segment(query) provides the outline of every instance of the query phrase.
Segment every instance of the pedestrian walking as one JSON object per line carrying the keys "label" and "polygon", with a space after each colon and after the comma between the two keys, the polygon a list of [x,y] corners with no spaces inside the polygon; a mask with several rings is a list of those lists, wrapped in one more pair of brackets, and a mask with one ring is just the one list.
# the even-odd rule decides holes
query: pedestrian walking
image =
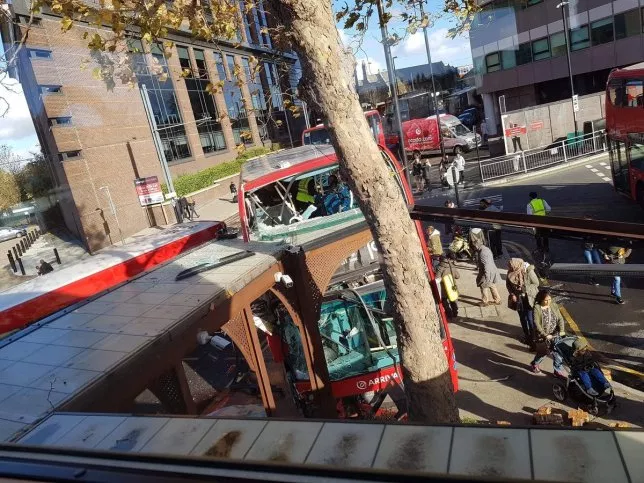
{"label": "pedestrian walking", "polygon": [[[584,258],[587,264],[602,264],[602,258],[599,249],[595,244],[595,243],[589,240],[585,240],[583,243],[583,252]],[[599,284],[592,275],[589,280],[589,283],[593,285],[598,286]],[[586,219],[591,219],[590,217],[586,217]]]}
{"label": "pedestrian walking", "polygon": [[[503,255],[502,238],[502,226],[496,223],[492,223],[492,229],[488,230],[487,233],[490,249],[491,249],[495,259],[499,258]],[[480,210],[491,212],[500,212],[502,211],[488,199],[481,199],[479,205]]]}
{"label": "pedestrian walking", "polygon": [[553,367],[554,375],[562,378],[566,377],[563,371],[563,361],[561,356],[557,352],[552,350],[552,347],[560,338],[565,336],[565,323],[558,306],[551,298],[550,294],[545,290],[540,290],[535,298],[534,313],[534,322],[536,341],[536,354],[531,364],[532,373],[541,374],[540,364],[547,355],[551,355],[553,359]]}
{"label": "pedestrian walking", "polygon": [[459,294],[456,280],[460,278],[460,273],[455,265],[456,257],[453,252],[448,252],[446,256],[441,256],[439,264],[435,271],[435,277],[441,288],[441,300],[446,314],[448,318],[453,318],[458,316],[458,300]]}
{"label": "pedestrian walking", "polygon": [[414,158],[412,164],[412,173],[415,183],[417,192],[423,192],[423,183],[424,179],[423,174],[423,165],[420,154],[417,150],[414,154]]}
{"label": "pedestrian walking", "polygon": [[[497,268],[490,248],[478,242],[474,247],[478,254],[478,258],[477,262],[478,268],[478,273],[476,281],[478,287],[480,288],[482,300],[479,305],[482,306],[487,306],[491,303],[497,305],[501,305],[501,299],[496,285],[501,278]],[[488,291],[491,295],[492,301],[488,296]]]}
{"label": "pedestrian walking", "polygon": [[432,226],[428,226],[427,231],[427,240],[428,250],[430,255],[433,259],[437,259],[443,254],[443,250],[440,232]]}
{"label": "pedestrian walking", "polygon": [[196,211],[196,201],[193,199],[195,198],[191,198],[187,200],[188,209],[190,214],[189,218],[192,220],[194,218],[198,218],[200,217],[198,213]]}
{"label": "pedestrian walking", "polygon": [[[614,264],[626,264],[626,259],[632,254],[632,249],[620,246],[610,246],[607,250],[601,251],[607,263]],[[611,294],[615,299],[615,304],[624,304],[621,292],[621,276],[614,276],[611,289]]]}
{"label": "pedestrian walking", "polygon": [[508,302],[508,308],[517,311],[524,336],[522,342],[534,350],[535,346],[534,309],[535,300],[539,290],[539,279],[532,265],[519,258],[511,258],[508,264],[508,270],[506,278],[506,287],[509,293]]}
{"label": "pedestrian walking", "polygon": [[41,259],[36,267],[37,272],[38,276],[53,272],[54,270],[51,264],[42,259]]}
{"label": "pedestrian walking", "polygon": [[237,203],[238,201],[238,192],[236,186],[234,182],[231,182],[229,189],[232,196],[232,201],[233,203]]}
{"label": "pedestrian walking", "polygon": [[424,180],[424,189],[427,191],[431,191],[431,168],[432,166],[430,160],[425,158],[422,169],[422,173]]}
{"label": "pedestrian walking", "polygon": [[182,215],[182,218],[186,218],[192,221],[191,214],[189,208],[188,203],[185,197],[181,197],[178,199],[178,203],[179,209]]}
{"label": "pedestrian walking", "polygon": [[[530,201],[527,205],[526,210],[527,214],[538,216],[545,216],[551,213],[551,207],[545,200],[539,197],[537,192],[530,192],[529,195]],[[535,233],[535,237],[537,248],[541,250],[545,253],[549,252],[549,241],[547,236],[541,229],[536,229]]]}
{"label": "pedestrian walking", "polygon": [[[459,151],[454,158],[454,164],[459,174],[459,177],[458,184],[464,184],[465,182],[465,160],[461,153]],[[456,179],[455,182],[456,184]]]}

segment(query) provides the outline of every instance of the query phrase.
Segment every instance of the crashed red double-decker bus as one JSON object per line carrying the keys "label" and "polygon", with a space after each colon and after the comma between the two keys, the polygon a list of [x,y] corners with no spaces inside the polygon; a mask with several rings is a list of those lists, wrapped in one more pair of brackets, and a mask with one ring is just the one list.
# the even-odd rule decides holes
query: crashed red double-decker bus
{"label": "crashed red double-decker bus", "polygon": [[[386,396],[391,396],[399,410],[405,406],[395,329],[387,304],[387,293],[383,283],[380,259],[375,243],[371,242],[347,259],[337,270],[325,292],[319,316],[317,335],[321,341],[334,397],[338,400],[338,409],[341,417],[364,412],[361,408],[370,408],[373,416]],[[273,242],[282,240],[289,244],[297,244],[298,234],[327,231],[339,225],[364,222],[364,217],[355,198],[341,178],[334,148],[328,145],[311,145],[284,151],[250,160],[244,165],[240,178],[238,200],[242,234],[245,241]],[[286,311],[281,311],[274,319],[268,338],[275,360],[283,361],[291,387],[304,413],[311,386],[304,354],[308,348],[304,347],[298,329]],[[440,302],[440,296],[425,243],[420,222],[415,222],[436,305],[440,334],[455,390],[458,386],[455,356],[446,317]],[[407,202],[413,202],[411,191],[394,156],[386,148],[381,147],[382,157],[392,171]]]}

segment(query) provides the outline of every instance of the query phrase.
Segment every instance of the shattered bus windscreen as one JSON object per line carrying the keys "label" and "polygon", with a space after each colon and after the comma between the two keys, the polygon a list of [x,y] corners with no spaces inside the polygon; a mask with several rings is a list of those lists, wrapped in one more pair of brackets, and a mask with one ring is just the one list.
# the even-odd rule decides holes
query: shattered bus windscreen
{"label": "shattered bus windscreen", "polygon": [[265,241],[278,240],[298,234],[320,229],[342,222],[360,218],[362,214],[352,193],[339,175],[337,166],[331,166],[314,171],[283,179],[260,188],[249,193],[246,200],[250,227],[254,239]]}

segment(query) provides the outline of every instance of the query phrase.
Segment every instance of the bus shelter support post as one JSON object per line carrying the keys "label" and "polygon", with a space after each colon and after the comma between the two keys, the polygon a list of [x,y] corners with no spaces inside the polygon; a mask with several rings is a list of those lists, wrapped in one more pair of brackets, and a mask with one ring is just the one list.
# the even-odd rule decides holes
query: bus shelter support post
{"label": "bus shelter support post", "polygon": [[165,408],[172,414],[188,414],[195,415],[197,412],[196,405],[192,396],[190,390],[183,366],[180,360],[176,365],[156,379],[149,387],[150,391],[156,396]]}
{"label": "bus shelter support post", "polygon": [[276,409],[276,405],[264,356],[262,350],[254,320],[253,313],[249,304],[242,310],[242,318],[247,339],[250,343],[251,353],[253,358],[252,363],[254,367],[258,386],[264,407],[268,416],[272,416]]}
{"label": "bus shelter support post", "polygon": [[289,298],[293,307],[299,314],[299,326],[301,339],[307,366],[313,399],[311,405],[312,413],[308,416],[332,419],[337,418],[336,402],[332,393],[331,382],[321,340],[318,322],[323,291],[326,287],[321,288],[315,282],[306,261],[305,255],[301,248],[296,252],[292,251],[288,253],[284,262],[285,267],[293,280],[293,288],[287,290],[295,292]]}

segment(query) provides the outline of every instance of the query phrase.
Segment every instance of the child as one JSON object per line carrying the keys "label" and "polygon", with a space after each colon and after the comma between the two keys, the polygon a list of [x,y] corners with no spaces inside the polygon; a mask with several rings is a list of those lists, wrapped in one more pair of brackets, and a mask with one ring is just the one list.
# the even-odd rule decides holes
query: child
{"label": "child", "polygon": [[608,391],[611,387],[597,363],[593,354],[584,340],[578,338],[574,341],[573,346],[574,351],[571,363],[571,368],[579,377],[587,393],[592,396],[598,396],[599,394],[593,386],[599,387],[603,387],[604,392]]}
{"label": "child", "polygon": [[446,256],[441,256],[439,264],[435,272],[436,279],[441,282],[441,298],[447,317],[452,318],[458,316],[458,291],[455,280],[460,278],[460,274],[455,265],[456,258],[454,253],[450,251]]}

